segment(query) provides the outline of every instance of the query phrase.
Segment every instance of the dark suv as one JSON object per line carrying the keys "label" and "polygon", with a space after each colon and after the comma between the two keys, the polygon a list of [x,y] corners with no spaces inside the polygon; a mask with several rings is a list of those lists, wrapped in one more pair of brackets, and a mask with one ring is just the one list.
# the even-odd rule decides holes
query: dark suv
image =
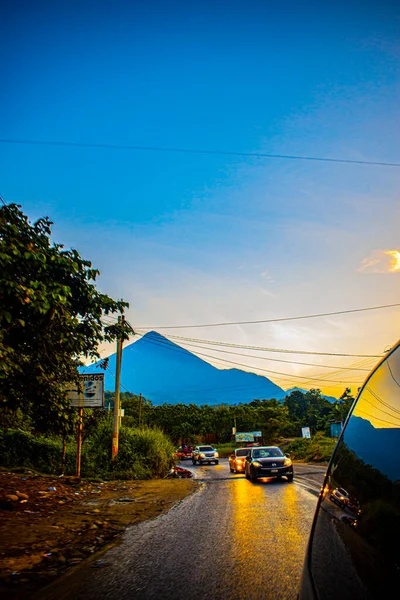
{"label": "dark suv", "polygon": [[320,494],[310,536],[299,595],[300,600],[362,600],[394,598],[400,589],[400,346],[400,340],[370,374],[361,389],[350,411],[330,462]]}
{"label": "dark suv", "polygon": [[256,447],[250,448],[246,457],[245,468],[245,472],[246,478],[250,479],[252,482],[256,482],[259,477],[269,477],[280,478],[285,475],[289,482],[293,481],[293,465],[291,459],[285,455],[279,447],[275,446],[267,446],[263,447]]}

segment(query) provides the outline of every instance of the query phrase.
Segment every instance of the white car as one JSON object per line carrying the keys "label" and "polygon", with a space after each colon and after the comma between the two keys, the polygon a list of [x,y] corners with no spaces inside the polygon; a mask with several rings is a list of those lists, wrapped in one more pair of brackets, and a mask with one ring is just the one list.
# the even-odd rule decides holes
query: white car
{"label": "white car", "polygon": [[194,448],[193,453],[192,462],[194,466],[198,463],[201,465],[206,463],[211,464],[213,461],[216,466],[219,462],[219,455],[216,449],[211,446],[207,445],[199,445]]}
{"label": "white car", "polygon": [[343,509],[348,503],[349,501],[349,495],[347,491],[343,488],[339,487],[332,491],[330,495],[330,500],[334,502]]}

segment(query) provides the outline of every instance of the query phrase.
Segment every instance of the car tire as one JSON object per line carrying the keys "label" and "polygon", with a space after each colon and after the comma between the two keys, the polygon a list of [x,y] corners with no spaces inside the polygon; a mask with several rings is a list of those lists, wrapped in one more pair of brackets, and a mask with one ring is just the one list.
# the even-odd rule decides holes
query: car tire
{"label": "car tire", "polygon": [[256,483],[257,481],[257,477],[254,472],[253,469],[250,474],[250,478],[252,483]]}
{"label": "car tire", "polygon": [[294,475],[292,474],[288,475],[287,474],[287,479],[289,483],[293,482],[293,479]]}
{"label": "car tire", "polygon": [[218,465],[219,463],[219,462],[217,459],[215,462],[215,465]]}

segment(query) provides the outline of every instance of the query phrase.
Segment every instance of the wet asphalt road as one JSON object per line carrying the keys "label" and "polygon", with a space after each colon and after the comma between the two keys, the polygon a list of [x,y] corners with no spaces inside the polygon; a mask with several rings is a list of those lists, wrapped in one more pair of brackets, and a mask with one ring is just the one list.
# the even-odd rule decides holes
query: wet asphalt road
{"label": "wet asphalt road", "polygon": [[306,546],[316,502],[316,493],[323,476],[323,467],[296,467],[294,483],[263,479],[252,485],[243,475],[230,474],[227,459],[222,459],[219,465],[193,467],[186,462],[182,466],[189,468],[204,482],[200,490],[183,501],[164,515],[132,527],[124,534],[121,544],[104,554],[100,568],[94,568],[90,563],[54,584],[39,596],[44,599],[73,600],[109,599],[116,600],[225,600],[294,599],[297,592]]}

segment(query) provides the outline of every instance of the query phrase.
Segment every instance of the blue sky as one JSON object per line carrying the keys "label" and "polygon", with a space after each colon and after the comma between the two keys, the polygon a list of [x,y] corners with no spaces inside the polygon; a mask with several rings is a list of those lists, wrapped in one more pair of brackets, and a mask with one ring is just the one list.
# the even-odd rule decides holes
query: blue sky
{"label": "blue sky", "polygon": [[[225,1],[217,2],[17,2],[3,2],[0,113],[0,139],[56,141],[337,157],[358,160],[400,162],[399,109],[399,7],[392,1],[314,2]],[[54,239],[76,248],[102,271],[99,284],[105,292],[131,301],[129,316],[134,326],[245,320],[290,316],[393,303],[399,299],[399,272],[387,250],[399,250],[399,168],[227,156],[93,148],[0,144],[0,193],[6,201],[20,203],[32,219],[47,214],[55,221]],[[273,325],[180,331],[190,336],[264,346],[338,352],[380,352],[399,337],[399,310],[393,309],[374,313]],[[289,374],[314,375],[317,370],[282,364],[281,370]],[[250,366],[265,365],[265,361],[248,360]]]}

